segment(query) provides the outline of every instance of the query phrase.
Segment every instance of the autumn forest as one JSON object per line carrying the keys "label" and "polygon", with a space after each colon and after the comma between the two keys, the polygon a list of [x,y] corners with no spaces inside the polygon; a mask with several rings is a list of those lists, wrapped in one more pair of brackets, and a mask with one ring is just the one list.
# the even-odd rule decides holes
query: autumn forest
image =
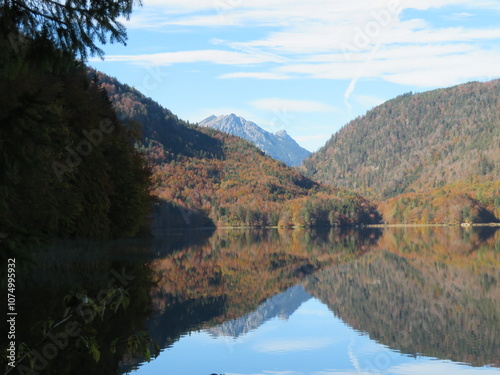
{"label": "autumn forest", "polygon": [[[68,29],[68,38],[52,38],[29,26],[29,11],[20,11],[5,24],[0,41],[3,54],[0,69],[1,101],[0,198],[1,239],[11,250],[46,237],[93,238],[117,238],[187,227],[298,227],[382,224],[449,224],[498,223],[500,216],[500,118],[499,103],[500,79],[482,83],[475,82],[419,94],[408,93],[374,108],[346,125],[299,167],[292,168],[267,156],[251,143],[225,133],[186,122],[137,90],[85,65],[86,53],[101,54],[89,35],[77,44],[77,31]],[[102,24],[102,33],[110,32],[120,42],[125,32],[117,26]],[[114,9],[110,17],[130,13],[131,7]],[[46,28],[55,27],[49,18]]]}
{"label": "autumn forest", "polygon": [[[469,82],[425,92],[397,95],[410,87],[437,87],[396,85],[385,76],[367,80],[375,91],[393,87],[378,96],[352,94],[353,108],[345,98],[345,112],[330,105],[324,91],[314,89],[328,80],[278,70],[294,68],[278,56],[259,52],[248,44],[211,39],[211,50],[173,52],[178,46],[143,46],[147,35],[165,44],[165,34],[186,45],[193,34],[169,31],[190,30],[193,25],[181,25],[184,14],[158,13],[153,6],[132,22],[141,51],[169,51],[148,56],[165,58],[165,66],[189,64],[189,68],[172,81],[165,80],[158,88],[172,96],[147,95],[125,81],[142,62],[137,55],[115,55],[100,66],[106,44],[127,44],[126,22],[141,0],[13,0],[0,4],[0,256],[8,266],[3,267],[0,294],[8,317],[0,362],[6,374],[198,374],[453,373],[468,366],[499,369],[500,271],[500,78]],[[182,120],[219,108],[253,108],[256,117],[282,102],[293,103],[306,120],[273,133],[236,114],[211,116],[198,123]],[[241,92],[209,88],[216,102],[194,96],[204,92],[198,79],[209,74],[190,60],[218,71],[211,79],[238,84],[259,81],[259,86],[246,85]],[[233,26],[212,26],[214,9],[199,8],[193,23],[199,34],[198,20],[210,20],[210,30],[233,32]],[[246,2],[244,6],[227,8],[228,16],[259,12],[259,2]],[[270,82],[288,96],[287,87],[295,87],[296,99],[273,98],[264,88]],[[144,14],[160,19],[167,32],[136,24]],[[313,154],[304,148],[331,137]],[[220,70],[237,66],[256,70],[249,73]],[[314,69],[338,65],[317,61],[312,57]],[[245,102],[244,90],[262,100]],[[304,28],[302,15],[290,21]],[[267,59],[265,63],[240,63],[249,60]],[[213,56],[238,62],[214,62]],[[194,8],[203,2],[186,2]],[[357,66],[358,60],[340,66]]]}

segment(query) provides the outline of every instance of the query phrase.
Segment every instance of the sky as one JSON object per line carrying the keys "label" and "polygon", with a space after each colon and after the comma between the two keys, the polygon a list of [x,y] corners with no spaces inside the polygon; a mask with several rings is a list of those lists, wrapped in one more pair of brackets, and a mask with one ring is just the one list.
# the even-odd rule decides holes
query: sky
{"label": "sky", "polygon": [[283,129],[303,147],[314,152],[345,124],[385,101],[408,92],[421,92],[455,85],[471,81],[486,81],[500,77],[500,0],[181,0],[143,0],[141,7],[136,7],[129,20],[122,20],[128,34],[127,45],[109,44],[103,46],[104,60],[96,58],[89,61],[90,65],[141,91],[184,120],[196,123],[211,115],[237,114],[273,133]]}

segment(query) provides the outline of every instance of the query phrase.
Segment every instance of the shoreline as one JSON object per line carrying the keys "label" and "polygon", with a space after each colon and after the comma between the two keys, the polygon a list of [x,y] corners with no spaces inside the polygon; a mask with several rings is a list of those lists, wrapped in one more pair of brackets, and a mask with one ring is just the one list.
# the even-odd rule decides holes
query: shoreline
{"label": "shoreline", "polygon": [[345,228],[359,229],[366,228],[388,228],[392,227],[396,228],[399,227],[403,228],[408,227],[460,227],[464,228],[473,227],[500,227],[500,223],[476,223],[472,224],[464,223],[459,224],[369,224],[355,225],[337,226],[333,227],[329,226],[263,226],[259,227],[251,226],[220,226],[208,227],[186,228],[171,228],[170,230],[180,231],[199,230],[234,230],[263,229],[322,229]]}
{"label": "shoreline", "polygon": [[459,224],[368,224],[363,227],[375,228],[396,227],[460,227],[464,228],[473,227],[500,227],[500,223],[471,223],[473,224],[465,223]]}

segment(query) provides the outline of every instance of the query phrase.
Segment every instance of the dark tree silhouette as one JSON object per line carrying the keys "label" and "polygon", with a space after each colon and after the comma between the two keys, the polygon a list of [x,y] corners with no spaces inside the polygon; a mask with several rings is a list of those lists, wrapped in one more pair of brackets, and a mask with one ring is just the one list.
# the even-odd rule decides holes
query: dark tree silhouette
{"label": "dark tree silhouette", "polygon": [[117,42],[125,44],[127,37],[126,28],[117,20],[121,17],[129,18],[134,5],[141,5],[140,0],[68,0],[64,2],[53,0],[3,0],[0,9],[0,21],[2,34],[12,36],[20,35],[33,40],[41,39],[51,41],[54,46],[68,52],[85,60],[89,56],[97,55],[101,57],[105,53],[98,47],[98,43],[104,44],[108,42],[108,36],[111,43]]}

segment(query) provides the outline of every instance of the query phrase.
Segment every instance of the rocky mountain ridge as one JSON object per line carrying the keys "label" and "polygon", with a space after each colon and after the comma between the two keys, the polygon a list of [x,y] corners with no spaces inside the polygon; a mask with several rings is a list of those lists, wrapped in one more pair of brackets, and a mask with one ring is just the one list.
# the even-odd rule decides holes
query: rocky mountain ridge
{"label": "rocky mountain ridge", "polygon": [[289,136],[286,130],[281,130],[274,134],[263,129],[253,122],[247,120],[234,114],[218,116],[212,115],[200,122],[199,125],[203,127],[210,127],[247,140],[255,145],[260,149],[273,158],[281,161],[290,166],[299,166],[305,158],[309,156],[311,152],[299,146],[295,140]]}

